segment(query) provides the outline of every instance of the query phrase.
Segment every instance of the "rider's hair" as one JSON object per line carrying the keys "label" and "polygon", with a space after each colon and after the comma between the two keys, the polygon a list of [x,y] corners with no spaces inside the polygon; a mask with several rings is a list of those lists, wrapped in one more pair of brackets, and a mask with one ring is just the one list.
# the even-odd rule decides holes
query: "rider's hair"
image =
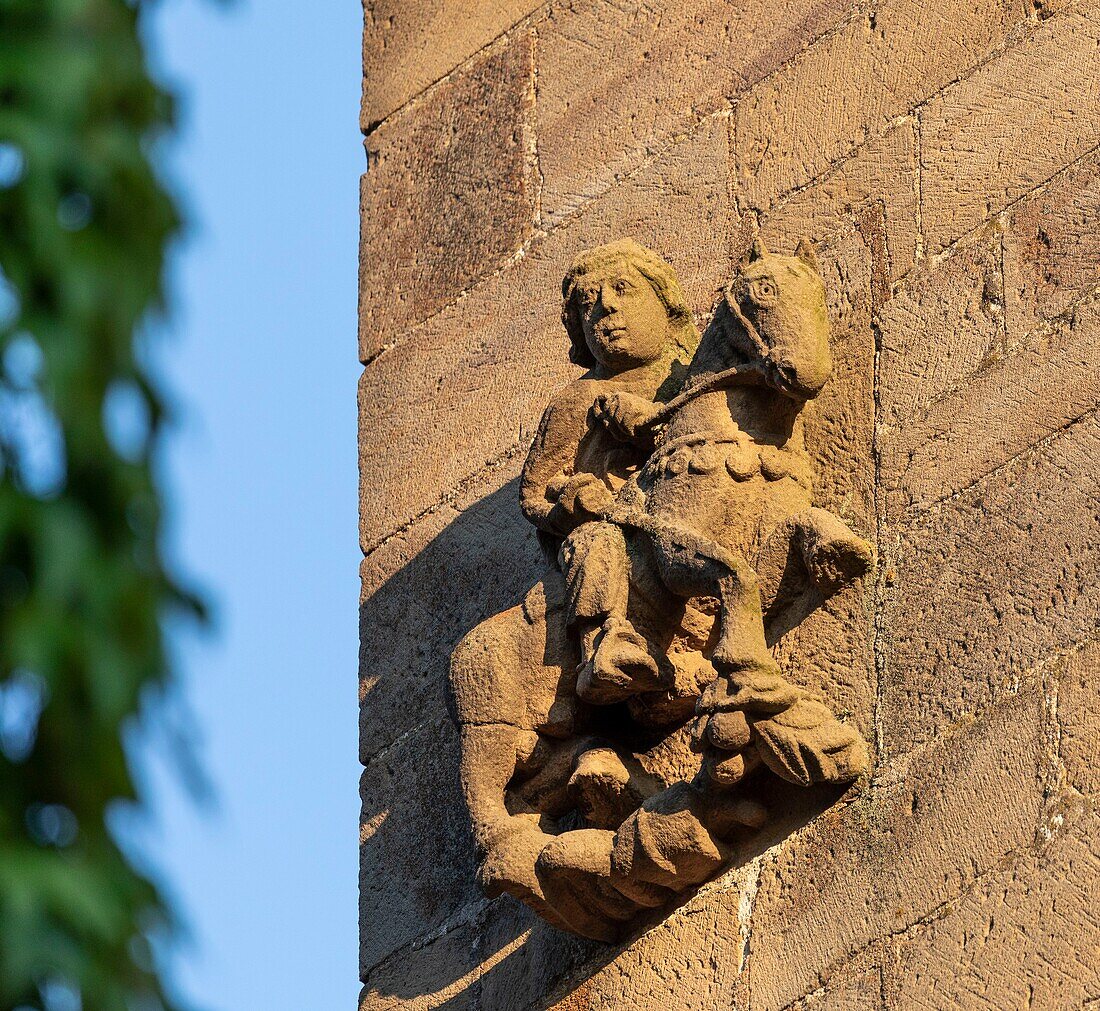
{"label": "rider's hair", "polygon": [[630,237],[584,251],[574,259],[563,280],[562,289],[563,299],[562,320],[570,340],[569,360],[588,369],[598,365],[586,341],[576,297],[579,280],[586,275],[623,260],[645,277],[666,310],[674,343],[688,354],[694,353],[699,337],[690,309],[672,267],[658,255]]}

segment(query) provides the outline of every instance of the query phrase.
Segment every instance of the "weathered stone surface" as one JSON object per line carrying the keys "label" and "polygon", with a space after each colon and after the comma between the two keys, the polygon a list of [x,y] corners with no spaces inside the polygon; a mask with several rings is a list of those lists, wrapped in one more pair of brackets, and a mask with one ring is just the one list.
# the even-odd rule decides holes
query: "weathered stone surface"
{"label": "weathered stone surface", "polygon": [[994,234],[966,248],[930,269],[920,271],[885,305],[878,318],[881,345],[879,402],[881,426],[888,434],[965,383],[1005,345],[1000,239]]}
{"label": "weathered stone surface", "polygon": [[[588,1010],[570,981],[585,978],[612,957],[614,950],[604,945],[583,939],[551,927],[525,906],[506,896],[492,903],[482,918],[479,946],[486,952],[508,951],[507,958],[495,960],[483,976],[481,983],[481,1008],[485,1011],[498,1008],[519,1011],[541,1011],[552,1006]],[[565,993],[560,1005],[555,995]]]}
{"label": "weathered stone surface", "polygon": [[1100,794],[1100,679],[1100,640],[1094,639],[1064,658],[1058,681],[1058,721],[1061,729],[1060,754],[1068,783],[1073,788],[1087,795]]}
{"label": "weathered stone surface", "polygon": [[[805,442],[815,468],[815,503],[836,513],[860,535],[874,541],[876,529],[873,462],[875,341],[871,326],[875,264],[873,251],[864,236],[850,228],[818,252],[829,296],[832,325],[833,378],[806,411]],[[776,645],[776,660],[801,683],[820,693],[870,740],[876,680],[872,650],[873,635],[870,616],[872,580],[864,580],[828,599]]]}
{"label": "weathered stone surface", "polygon": [[456,731],[447,717],[425,721],[371,761],[361,778],[360,879],[360,955],[362,979],[391,953],[438,929],[467,905],[473,913],[485,903],[474,877],[475,855],[458,779],[458,744]]}
{"label": "weathered stone surface", "polygon": [[[362,481],[361,534],[364,551],[439,501],[447,491],[504,453],[526,451],[549,393],[577,372],[566,360],[567,338],[559,320],[561,279],[575,251],[603,240],[609,232],[631,234],[667,258],[683,278],[688,299],[699,314],[707,311],[717,289],[732,273],[727,244],[734,216],[726,190],[727,141],[723,124],[711,123],[588,208],[572,222],[532,246],[527,256],[427,322],[368,367],[361,380],[360,464],[363,475],[385,475],[385,480]],[[653,206],[662,206],[661,216],[652,215]]]}
{"label": "weathered stone surface", "polygon": [[766,210],[788,192],[817,178],[833,163],[846,156],[868,137],[883,134],[888,124],[980,62],[1002,43],[1011,27],[1023,17],[1022,5],[1002,3],[998,0],[974,0],[964,4],[923,0],[892,0],[854,18],[795,59],[747,95],[736,108],[733,148],[736,186],[743,206]]}
{"label": "weathered stone surface", "polygon": [[830,972],[824,985],[808,997],[791,1006],[790,1011],[887,1011],[883,1001],[883,989],[881,964],[885,959],[880,945],[875,944],[841,967]]}
{"label": "weathered stone surface", "polygon": [[977,883],[943,915],[914,936],[895,946],[896,959],[887,970],[887,993],[891,1008],[936,1011],[1052,1011],[1094,1007],[1100,999],[1100,820],[1094,814],[1081,816],[1039,853],[1027,852]]}
{"label": "weathered stone surface", "polygon": [[832,328],[833,375],[823,391],[806,409],[806,446],[814,464],[816,504],[833,510],[868,536],[875,525],[873,444],[875,417],[874,389],[875,367],[875,340],[871,325],[874,309],[875,274],[882,266],[875,262],[874,244],[858,231],[848,229],[818,251],[828,294],[829,312]]}
{"label": "weathered stone surface", "polygon": [[364,131],[386,118],[429,86],[451,72],[541,5],[544,0],[502,0],[489,4],[473,0],[364,0],[365,26],[363,49],[364,79],[361,120]]}
{"label": "weathered stone surface", "polygon": [[539,86],[540,163],[544,177],[543,206],[547,221],[559,220],[632,169],[673,133],[685,131],[700,117],[721,108],[726,101],[767,76],[833,25],[850,7],[849,0],[751,0],[736,4],[715,0],[687,4],[673,0],[609,4],[603,0],[554,3],[538,26],[540,57]]}
{"label": "weathered stone surface", "polygon": [[360,290],[361,356],[365,361],[473,286],[485,274],[506,264],[533,232],[536,214],[537,169],[534,162],[534,37],[524,32],[461,70],[410,109],[392,118],[369,138],[370,167],[363,179]]}
{"label": "weathered stone surface", "polygon": [[876,680],[873,650],[872,585],[868,579],[842,591],[819,607],[775,645],[775,655],[778,663],[800,684],[820,694],[846,722],[850,722],[869,740],[873,739],[873,713],[875,700]]}
{"label": "weathered stone surface", "polygon": [[369,973],[360,1000],[360,1011],[428,1011],[444,1007],[451,1011],[482,1011],[480,984],[482,973],[492,969],[492,954],[480,949],[478,934],[479,920],[475,917],[446,931],[423,939],[391,955]]}
{"label": "weathered stone surface", "polygon": [[914,755],[899,786],[871,792],[843,808],[828,811],[786,843],[763,868],[752,921],[751,985],[753,1011],[778,1011],[818,987],[853,954],[880,937],[912,925],[961,892],[977,876],[995,867],[1004,855],[1026,847],[1034,838],[1040,813],[1043,701],[1035,691],[1004,703],[984,719]]}
{"label": "weathered stone surface", "polygon": [[927,252],[939,251],[1100,143],[1100,23],[1087,3],[1081,9],[1052,17],[1032,36],[932,100],[921,113],[922,219]]}
{"label": "weathered stone surface", "polygon": [[881,138],[872,139],[817,180],[775,206],[762,219],[762,231],[771,248],[784,248],[804,235],[816,241],[827,240],[858,225],[865,217],[868,207],[876,205],[883,214],[886,246],[889,254],[888,278],[896,281],[914,266],[919,236],[916,119],[907,118],[892,128]]}
{"label": "weathered stone surface", "polygon": [[1081,160],[1053,179],[1049,185],[1018,202],[1009,212],[1005,229],[1004,267],[1006,284],[1008,330],[1017,339],[1021,339],[1035,327],[1067,309],[1070,304],[1100,285],[1100,225],[1097,221],[1097,210],[1100,206],[1100,157],[1094,154]]}
{"label": "weathered stone surface", "polygon": [[1100,417],[1094,412],[1032,451],[1019,456],[931,509],[892,516],[888,534],[896,552],[894,583],[885,597],[883,621],[888,662],[880,677],[880,720],[887,748],[897,755],[954,725],[963,724],[1060,653],[1092,634],[1096,624],[1100,554],[1100,486],[1095,462],[1100,451]]}
{"label": "weathered stone surface", "polygon": [[588,980],[589,1000],[586,1006],[594,1009],[621,1006],[640,1011],[665,1011],[673,1007],[680,1011],[705,1011],[732,1006],[730,1000],[740,971],[742,942],[738,930],[738,909],[742,890],[733,881],[699,895],[625,949],[607,966]]}
{"label": "weathered stone surface", "polygon": [[732,1001],[741,968],[742,952],[739,909],[747,871],[733,871],[705,888],[661,922],[651,925],[640,936],[621,947],[608,947],[578,940],[547,927],[513,904],[496,903],[487,915],[483,946],[491,952],[507,944],[509,938],[520,938],[509,957],[488,971],[481,982],[481,1008],[523,1011],[551,1007],[559,1011],[594,1011],[619,1007],[637,1011],[716,1011],[734,1006]]}
{"label": "weathered stone surface", "polygon": [[368,975],[360,1005],[361,1011],[386,1011],[409,1008],[419,1011],[441,1008],[451,1011],[540,1011],[548,1006],[548,995],[569,975],[607,960],[608,956],[602,947],[558,931],[541,921],[526,907],[506,897],[480,908],[462,920],[391,955]]}
{"label": "weathered stone surface", "polygon": [[1100,402],[1100,355],[1096,352],[1100,338],[1100,300],[1082,304],[1060,325],[1038,335],[1033,345],[1002,360],[990,362],[958,390],[897,431],[881,433],[883,482],[887,491],[922,508],[956,494],[1094,410]]}
{"label": "weathered stone surface", "polygon": [[538,578],[546,563],[532,530],[518,511],[518,460],[499,470],[490,472],[461,495],[395,535],[365,558],[361,566],[364,598],[360,608],[361,640],[360,650],[361,758],[364,762],[422,720],[442,717],[446,711],[446,678],[451,652],[461,636],[481,620],[517,602]]}

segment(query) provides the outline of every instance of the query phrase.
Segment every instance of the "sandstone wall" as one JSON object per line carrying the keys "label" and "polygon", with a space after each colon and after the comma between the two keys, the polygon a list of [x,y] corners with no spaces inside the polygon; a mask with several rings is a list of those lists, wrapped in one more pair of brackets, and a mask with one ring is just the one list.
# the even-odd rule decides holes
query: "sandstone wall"
{"label": "sandstone wall", "polygon": [[[1100,1001],[1100,414],[1100,4],[1067,0],[577,0],[367,0],[363,121],[370,164],[362,189],[361,327],[362,753],[362,1008],[747,1010],[1080,1009]],[[846,379],[822,428],[853,443],[824,495],[879,546],[878,578],[866,599],[868,658],[850,690],[878,755],[867,789],[709,886],[626,948],[610,949],[555,932],[510,898],[488,903],[478,891],[443,686],[451,647],[479,620],[514,603],[539,575],[542,557],[517,507],[517,474],[549,392],[573,376],[558,315],[561,272],[575,250],[631,234],[673,262],[701,319],[707,314],[753,217],[772,248],[787,252],[803,232],[821,243]]]}

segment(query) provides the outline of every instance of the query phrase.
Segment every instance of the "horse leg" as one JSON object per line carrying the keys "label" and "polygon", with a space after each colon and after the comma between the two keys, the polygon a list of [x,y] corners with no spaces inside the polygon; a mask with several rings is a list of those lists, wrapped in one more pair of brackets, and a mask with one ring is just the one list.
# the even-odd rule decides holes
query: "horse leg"
{"label": "horse leg", "polygon": [[758,581],[755,571],[744,557],[692,532],[670,525],[653,525],[647,531],[653,550],[653,557],[662,582],[675,595],[684,598],[703,596],[718,598],[719,606],[719,637],[711,659],[721,673],[734,676],[743,674],[750,677],[756,673],[778,673],[778,668],[766,644]]}
{"label": "horse leg", "polygon": [[823,595],[828,597],[867,573],[872,567],[874,556],[871,544],[857,535],[835,514],[820,508],[810,508],[792,518],[803,561],[810,578]]}
{"label": "horse leg", "polygon": [[804,693],[784,679],[766,644],[758,578],[752,567],[742,555],[681,528],[651,523],[646,527],[659,575],[670,591],[682,597],[709,596],[719,600],[719,637],[711,658],[719,676],[703,693],[696,708],[700,715],[693,732],[703,752],[707,778],[724,788],[736,784],[761,761],[748,720],[784,711],[800,700]]}

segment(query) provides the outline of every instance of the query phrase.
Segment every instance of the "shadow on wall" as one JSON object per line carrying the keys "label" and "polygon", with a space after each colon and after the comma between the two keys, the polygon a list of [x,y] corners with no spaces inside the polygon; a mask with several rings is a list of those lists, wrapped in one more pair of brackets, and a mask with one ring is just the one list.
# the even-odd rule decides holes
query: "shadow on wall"
{"label": "shadow on wall", "polygon": [[[607,946],[559,932],[509,896],[488,903],[475,882],[476,858],[460,786],[458,737],[448,710],[446,680],[450,655],[458,640],[482,620],[517,603],[548,565],[533,532],[518,509],[518,478],[460,511],[442,529],[426,531],[426,544],[402,565],[403,553],[381,562],[400,565],[361,605],[364,694],[362,733],[366,767],[362,788],[361,875],[362,976],[368,981],[364,1008],[411,1006],[429,1008],[549,1008],[628,949],[643,949],[660,937],[670,913],[640,920],[623,945]],[[747,842],[734,864],[750,860],[836,803],[840,791],[825,789],[806,791],[769,778],[767,804],[774,817],[764,832]],[[721,880],[684,899],[693,906],[712,902],[717,891],[737,887]]]}
{"label": "shadow on wall", "polygon": [[[691,917],[710,906],[718,927],[733,956],[728,965],[716,966],[715,973],[726,977],[731,987],[749,951],[741,948],[735,909],[739,906],[741,877],[735,874],[703,887],[699,893],[687,896],[677,909],[639,920],[633,932],[619,945],[605,945],[566,934],[548,925],[517,901],[505,896],[469,912],[469,918],[401,951],[370,974],[363,1009],[438,1008],[454,1011],[543,1011],[557,1007],[572,1008],[568,996],[600,991],[600,973],[621,959],[636,974],[640,965],[659,976],[670,946],[669,933],[684,931],[681,909]],[[824,789],[805,791],[782,783],[772,798],[780,815],[770,827],[744,848],[735,864],[747,862],[784,839],[836,803],[839,791]],[[577,1008],[590,1006],[586,998]]]}
{"label": "shadow on wall", "polygon": [[374,551],[365,563],[365,586],[368,597],[360,606],[361,755],[365,762],[388,747],[417,723],[445,715],[446,681],[451,653],[461,637],[485,618],[515,604],[536,581],[547,564],[532,529],[519,510],[519,477],[465,507],[446,506],[421,520]]}
{"label": "shadow on wall", "polygon": [[[419,995],[452,988],[481,963],[477,922],[486,902],[475,880],[476,858],[458,777],[459,740],[448,709],[446,682],[451,652],[462,636],[484,619],[516,603],[537,580],[546,563],[533,531],[519,512],[517,478],[458,512],[447,506],[376,550],[366,563],[368,597],[361,605],[361,757],[364,763],[360,844],[361,972],[375,991]],[[388,574],[372,590],[370,567]],[[440,963],[440,955],[458,942],[465,947]]]}
{"label": "shadow on wall", "polygon": [[512,1007],[525,994],[535,994],[551,980],[575,976],[579,966],[599,966],[614,956],[615,950],[554,930],[509,896],[489,903],[475,881],[477,861],[459,781],[459,747],[445,688],[450,656],[457,642],[481,621],[516,604],[539,579],[548,562],[519,508],[519,482],[518,478],[463,509],[402,565],[400,555],[380,562],[401,565],[361,603],[361,669],[364,680],[361,732],[364,763],[360,844],[361,974],[367,983],[365,1009],[405,1005],[428,1008]]}

